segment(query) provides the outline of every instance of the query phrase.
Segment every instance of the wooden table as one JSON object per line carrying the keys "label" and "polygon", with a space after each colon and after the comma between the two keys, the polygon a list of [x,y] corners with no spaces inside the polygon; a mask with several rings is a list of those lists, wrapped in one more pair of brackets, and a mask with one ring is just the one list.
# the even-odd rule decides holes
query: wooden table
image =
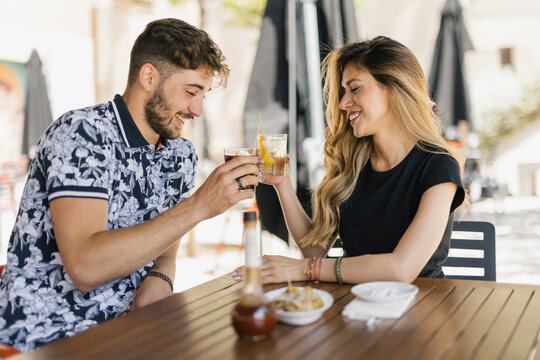
{"label": "wooden table", "polygon": [[[478,281],[426,279],[418,279],[414,282],[420,290],[411,306],[401,318],[396,320],[382,320],[370,328],[366,328],[366,322],[346,320],[341,315],[342,308],[353,299],[349,285],[322,283],[316,286],[332,293],[336,302],[316,323],[300,327],[278,324],[270,339],[253,342],[238,339],[231,325],[230,313],[240,295],[243,284],[237,284],[226,275],[141,309],[122,317],[108,321],[90,330],[68,339],[62,340],[14,359],[217,359],[221,360],[234,359],[419,359],[540,359],[539,331],[540,327],[540,286],[517,285]],[[265,291],[284,286],[284,283],[265,286]]]}

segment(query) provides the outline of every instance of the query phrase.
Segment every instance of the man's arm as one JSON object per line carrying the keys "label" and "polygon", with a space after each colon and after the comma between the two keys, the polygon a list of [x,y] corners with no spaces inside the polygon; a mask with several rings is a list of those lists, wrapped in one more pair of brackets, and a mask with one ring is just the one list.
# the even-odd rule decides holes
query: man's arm
{"label": "man's arm", "polygon": [[134,272],[161,255],[176,241],[202,220],[218,215],[238,202],[255,196],[252,191],[238,191],[238,185],[235,179],[240,177],[244,186],[257,184],[258,160],[254,157],[238,157],[215,169],[198,190],[191,196],[167,211],[144,223],[126,228],[105,231],[108,213],[108,204],[106,200],[81,198],[58,198],[52,201],[50,208],[54,231],[61,257],[67,272],[78,288],[85,292]]}
{"label": "man's arm", "polygon": [[[159,277],[147,276],[139,288],[134,299],[131,310],[139,308],[162,299],[172,294],[172,291],[169,284],[164,280]],[[180,241],[177,241],[162,254],[155,262],[151,271],[157,271],[167,276],[174,282],[176,270],[176,259]]]}

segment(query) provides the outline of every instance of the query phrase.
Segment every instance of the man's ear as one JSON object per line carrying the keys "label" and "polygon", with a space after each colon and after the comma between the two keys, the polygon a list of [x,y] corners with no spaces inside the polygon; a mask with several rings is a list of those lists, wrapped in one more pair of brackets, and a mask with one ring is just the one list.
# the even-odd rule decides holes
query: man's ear
{"label": "man's ear", "polygon": [[159,82],[159,74],[157,70],[153,65],[149,63],[144,63],[141,67],[139,71],[139,75],[138,79],[141,87],[147,92],[153,92],[157,86]]}

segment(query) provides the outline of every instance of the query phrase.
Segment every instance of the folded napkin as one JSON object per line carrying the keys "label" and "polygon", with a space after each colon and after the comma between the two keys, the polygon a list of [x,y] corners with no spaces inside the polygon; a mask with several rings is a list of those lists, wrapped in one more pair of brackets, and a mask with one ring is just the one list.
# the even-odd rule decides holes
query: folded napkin
{"label": "folded napkin", "polygon": [[368,320],[374,318],[395,319],[400,317],[406,310],[416,295],[411,293],[411,296],[394,301],[380,302],[371,302],[356,298],[343,308],[342,315],[350,319],[361,320]]}

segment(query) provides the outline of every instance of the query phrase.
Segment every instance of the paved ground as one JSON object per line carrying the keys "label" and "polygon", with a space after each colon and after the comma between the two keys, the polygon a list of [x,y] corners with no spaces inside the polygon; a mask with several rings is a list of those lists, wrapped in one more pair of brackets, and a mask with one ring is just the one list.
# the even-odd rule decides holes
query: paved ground
{"label": "paved ground", "polygon": [[473,204],[463,219],[468,220],[480,220],[492,222],[496,228],[497,281],[502,282],[540,284],[540,197],[507,197],[497,201],[490,199]]}

